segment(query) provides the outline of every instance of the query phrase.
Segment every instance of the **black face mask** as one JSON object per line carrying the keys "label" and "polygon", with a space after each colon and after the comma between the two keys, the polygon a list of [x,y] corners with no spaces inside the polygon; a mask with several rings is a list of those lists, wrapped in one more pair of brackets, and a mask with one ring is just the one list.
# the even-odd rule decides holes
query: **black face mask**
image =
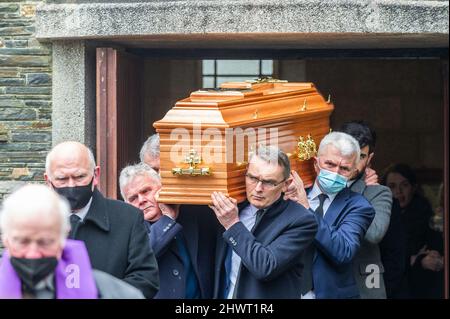
{"label": "black face mask", "polygon": [[40,281],[44,279],[54,271],[56,267],[58,262],[55,257],[40,258],[36,259],[22,258],[11,257],[10,260],[12,266],[18,275],[24,285],[26,290],[33,291],[35,287]]}
{"label": "black face mask", "polygon": [[64,187],[57,188],[52,184],[55,191],[60,195],[64,196],[69,202],[70,206],[72,210],[77,210],[82,208],[86,206],[93,194],[92,185],[94,176],[90,183],[84,186]]}

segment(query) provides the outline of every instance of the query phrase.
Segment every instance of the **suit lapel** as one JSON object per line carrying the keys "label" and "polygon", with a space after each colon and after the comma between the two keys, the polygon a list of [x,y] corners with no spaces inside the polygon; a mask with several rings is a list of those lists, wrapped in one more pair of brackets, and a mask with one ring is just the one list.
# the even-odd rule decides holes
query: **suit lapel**
{"label": "suit lapel", "polygon": [[88,221],[93,222],[99,228],[106,232],[110,231],[110,225],[109,218],[107,212],[106,201],[102,194],[95,188],[91,205],[85,218],[85,222]]}
{"label": "suit lapel", "polygon": [[342,211],[346,204],[346,202],[349,198],[350,190],[349,188],[345,188],[345,189],[338,193],[337,195],[329,207],[324,217],[324,220],[331,226]]}

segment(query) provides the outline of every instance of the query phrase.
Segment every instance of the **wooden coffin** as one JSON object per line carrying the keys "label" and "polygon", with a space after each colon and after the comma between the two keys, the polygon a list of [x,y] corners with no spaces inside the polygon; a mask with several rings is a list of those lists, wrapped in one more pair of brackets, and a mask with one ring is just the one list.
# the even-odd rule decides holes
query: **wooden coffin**
{"label": "wooden coffin", "polygon": [[321,95],[312,83],[289,82],[274,80],[258,81],[248,82],[225,82],[220,89],[204,89],[193,92],[189,97],[179,101],[162,119],[154,123],[155,130],[160,134],[161,173],[162,185],[159,201],[165,203],[177,203],[203,205],[211,204],[210,194],[214,191],[220,191],[242,202],[245,198],[245,176],[248,153],[262,144],[278,145],[290,158],[292,168],[298,172],[306,186],[311,186],[315,178],[312,157],[322,138],[330,131],[329,118],[334,106]]}

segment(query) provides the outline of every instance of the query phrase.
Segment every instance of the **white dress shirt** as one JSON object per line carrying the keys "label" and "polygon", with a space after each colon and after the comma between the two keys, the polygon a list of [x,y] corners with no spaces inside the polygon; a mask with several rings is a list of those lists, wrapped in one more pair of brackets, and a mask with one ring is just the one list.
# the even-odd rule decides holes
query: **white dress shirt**
{"label": "white dress shirt", "polygon": [[[232,299],[234,292],[236,282],[241,263],[241,259],[233,250],[232,257],[230,275],[230,288],[226,299]],[[240,212],[239,217],[240,220],[250,232],[255,224],[256,220],[256,214],[258,209],[251,204]]]}
{"label": "white dress shirt", "polygon": [[[312,189],[311,190],[307,196],[310,207],[314,212],[318,207],[320,203],[319,199],[319,195],[323,193],[327,195],[328,196],[325,200],[323,206],[323,214],[324,218],[327,211],[334,199],[336,197],[338,193],[330,194],[324,193],[319,187],[317,183],[318,182],[315,182]],[[317,299],[313,290],[312,290],[301,296],[301,299]]]}

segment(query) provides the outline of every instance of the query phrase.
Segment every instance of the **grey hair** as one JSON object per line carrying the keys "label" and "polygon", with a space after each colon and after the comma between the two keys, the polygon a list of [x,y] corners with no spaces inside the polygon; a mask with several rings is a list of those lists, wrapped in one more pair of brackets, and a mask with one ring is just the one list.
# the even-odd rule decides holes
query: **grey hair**
{"label": "grey hair", "polygon": [[129,182],[137,176],[147,175],[154,180],[160,182],[160,177],[158,173],[148,165],[142,162],[137,164],[127,166],[121,170],[119,181],[119,185],[121,194],[123,199],[125,200],[124,189]]}
{"label": "grey hair", "polygon": [[342,132],[331,132],[324,137],[320,143],[318,151],[318,156],[324,153],[325,150],[330,144],[338,149],[342,156],[347,157],[351,156],[356,155],[354,162],[355,166],[359,162],[360,156],[360,149],[358,141],[350,135]]}
{"label": "grey hair", "polygon": [[144,163],[144,158],[146,154],[147,154],[153,158],[159,158],[160,156],[160,137],[158,133],[151,135],[144,143],[140,151],[140,161]]}
{"label": "grey hair", "polygon": [[[88,147],[84,145],[87,150],[88,154],[89,162],[91,167],[90,168],[91,171],[95,171],[94,170],[96,166],[96,163],[94,155],[91,149]],[[50,166],[53,154],[54,149],[56,146],[47,154],[46,158],[45,167],[45,171],[50,177]]]}
{"label": "grey hair", "polygon": [[259,158],[268,163],[276,163],[283,168],[283,175],[284,179],[288,179],[290,175],[291,168],[289,159],[287,155],[277,147],[272,145],[269,146],[265,145],[260,145],[257,150],[257,152],[251,152],[249,156],[249,162],[251,162],[252,158],[255,156]]}
{"label": "grey hair", "polygon": [[11,225],[13,219],[21,216],[27,219],[31,216],[39,214],[40,219],[47,219],[51,216],[57,216],[60,224],[61,237],[60,238],[62,246],[70,230],[69,215],[70,217],[70,206],[67,200],[59,195],[47,186],[40,184],[28,184],[19,188],[7,197],[4,201],[0,211],[0,228],[3,240],[8,235]]}

